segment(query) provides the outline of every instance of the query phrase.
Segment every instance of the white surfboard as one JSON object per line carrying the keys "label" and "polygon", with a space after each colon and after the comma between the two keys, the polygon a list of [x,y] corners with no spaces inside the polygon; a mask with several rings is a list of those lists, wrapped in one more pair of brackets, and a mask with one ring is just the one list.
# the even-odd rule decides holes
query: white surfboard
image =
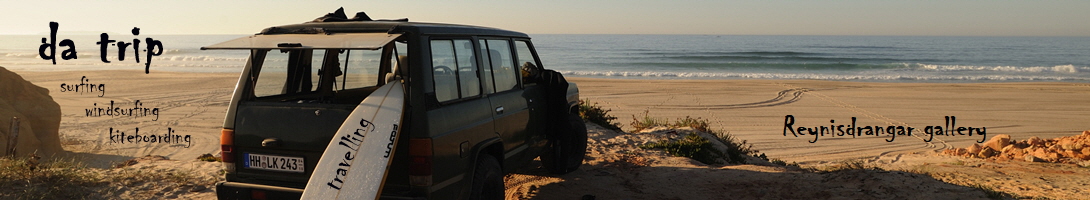
{"label": "white surfboard", "polygon": [[348,117],[329,144],[314,170],[302,195],[302,199],[377,199],[394,151],[399,134],[405,96],[403,85],[400,81],[392,81],[378,89],[362,101]]}

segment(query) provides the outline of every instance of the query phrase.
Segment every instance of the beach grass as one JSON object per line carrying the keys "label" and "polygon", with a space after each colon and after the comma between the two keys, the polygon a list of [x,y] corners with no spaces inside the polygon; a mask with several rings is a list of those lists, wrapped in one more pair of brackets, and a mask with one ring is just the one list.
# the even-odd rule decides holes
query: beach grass
{"label": "beach grass", "polygon": [[90,171],[81,163],[67,160],[59,160],[41,163],[37,159],[29,158],[6,158],[0,158],[0,199],[89,199],[94,199],[91,194],[98,193],[98,187],[109,184],[94,173]]}
{"label": "beach grass", "polygon": [[656,118],[649,115],[649,110],[644,110],[641,117],[638,117],[632,114],[632,120],[629,124],[634,129],[630,132],[639,132],[646,129],[657,126],[671,126],[666,120]]}
{"label": "beach grass", "polygon": [[730,164],[746,164],[746,156],[757,156],[758,151],[752,148],[752,145],[748,144],[746,140],[739,140],[728,132],[716,131],[711,128],[709,124],[709,120],[698,117],[694,118],[687,116],[683,118],[679,118],[671,122],[667,120],[657,118],[649,115],[649,111],[645,110],[641,117],[633,116],[633,121],[629,124],[634,127],[636,132],[653,127],[659,126],[671,128],[689,128],[712,135],[717,140],[727,147],[721,150],[714,147],[710,140],[694,133],[688,135],[682,139],[670,141],[666,140],[642,145],[639,147],[649,149],[654,148],[663,149],[674,156],[681,156],[688,157],[706,164],[721,164],[718,160],[723,160]]}
{"label": "beach grass", "polygon": [[718,159],[726,157],[725,153],[715,149],[709,140],[696,134],[690,134],[679,140],[667,140],[641,145],[638,147],[648,149],[662,149],[673,156],[688,157],[705,164],[719,164]]}
{"label": "beach grass", "polygon": [[0,199],[156,199],[160,190],[142,192],[134,192],[135,188],[157,187],[161,186],[174,188],[180,186],[210,186],[217,180],[199,176],[195,172],[183,170],[149,171],[143,168],[130,168],[123,165],[118,170],[90,168],[78,161],[61,159],[49,161],[40,161],[35,158],[15,158],[5,157],[0,159]]}
{"label": "beach grass", "polygon": [[588,100],[579,100],[579,104],[578,108],[580,117],[585,120],[611,130],[621,131],[620,124],[613,121],[618,118],[608,114],[612,109],[604,109],[595,102],[591,102]]}

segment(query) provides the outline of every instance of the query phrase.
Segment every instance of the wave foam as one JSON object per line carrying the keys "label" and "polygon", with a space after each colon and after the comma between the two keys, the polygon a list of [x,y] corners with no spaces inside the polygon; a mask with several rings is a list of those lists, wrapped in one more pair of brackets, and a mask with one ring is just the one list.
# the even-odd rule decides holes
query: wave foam
{"label": "wave foam", "polygon": [[171,57],[160,58],[156,58],[158,59],[174,61],[236,61],[243,62],[248,59],[245,57],[224,57],[202,56],[169,56]]}
{"label": "wave foam", "polygon": [[932,71],[940,71],[944,72],[953,71],[987,71],[1010,72],[1046,73],[1078,73],[1084,71],[1090,71],[1090,67],[1080,67],[1072,65],[1060,65],[1048,67],[1046,66],[1022,67],[1012,66],[976,66],[954,65],[941,65],[917,64],[920,69]]}

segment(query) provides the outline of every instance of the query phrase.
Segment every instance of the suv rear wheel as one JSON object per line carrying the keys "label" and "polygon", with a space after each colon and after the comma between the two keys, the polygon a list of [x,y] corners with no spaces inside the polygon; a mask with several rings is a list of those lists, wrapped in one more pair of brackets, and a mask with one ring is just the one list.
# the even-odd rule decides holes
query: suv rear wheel
{"label": "suv rear wheel", "polygon": [[549,146],[540,156],[543,166],[552,173],[557,174],[565,174],[577,170],[581,165],[585,157],[587,144],[587,131],[586,126],[581,118],[574,114],[568,116],[568,122],[570,125],[570,129],[566,130],[561,129],[561,133],[549,140]]}
{"label": "suv rear wheel", "polygon": [[505,187],[503,181],[503,174],[502,169],[498,160],[492,156],[487,154],[481,154],[478,159],[474,172],[474,176],[471,189],[470,199],[479,200],[500,200],[504,199],[505,191]]}

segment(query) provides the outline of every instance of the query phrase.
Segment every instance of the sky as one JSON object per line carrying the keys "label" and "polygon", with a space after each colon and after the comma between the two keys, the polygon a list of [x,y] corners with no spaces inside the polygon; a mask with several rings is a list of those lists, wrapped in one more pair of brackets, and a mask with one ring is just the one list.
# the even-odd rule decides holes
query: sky
{"label": "sky", "polygon": [[567,0],[545,1],[359,1],[324,1],[320,2],[275,0],[268,1],[242,0],[224,2],[199,0],[187,1],[16,1],[0,0],[0,34],[36,35],[49,32],[48,22],[53,21],[60,23],[60,32],[76,34],[119,33],[129,34],[132,27],[140,27],[142,35],[185,34],[252,34],[271,26],[307,22],[343,6],[350,17],[363,10],[373,19],[388,19],[407,18],[411,21],[463,24],[493,27],[535,34],[691,34],[714,35],[896,35],[929,36],[1090,36],[1090,1],[945,0],[883,1],[846,0],[836,1],[802,0],[780,1],[734,0],[684,0],[662,1],[629,0],[575,1]]}

